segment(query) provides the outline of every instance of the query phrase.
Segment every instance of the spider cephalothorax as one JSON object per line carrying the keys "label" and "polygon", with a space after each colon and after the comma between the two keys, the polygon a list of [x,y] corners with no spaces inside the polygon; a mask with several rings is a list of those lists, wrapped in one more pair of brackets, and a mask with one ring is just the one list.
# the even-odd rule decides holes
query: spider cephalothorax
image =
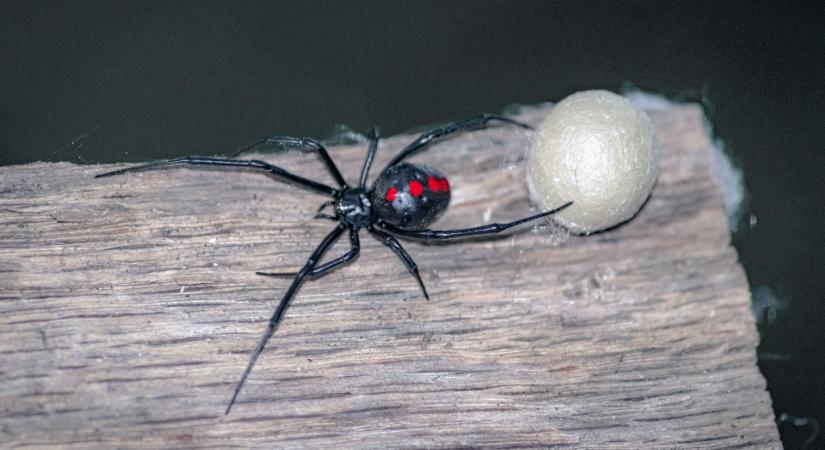
{"label": "spider cephalothorax", "polygon": [[350,226],[359,228],[368,226],[375,222],[374,209],[369,194],[364,188],[346,188],[341,193],[340,197],[335,204],[335,218],[344,221]]}
{"label": "spider cephalothorax", "polygon": [[[425,298],[429,298],[415,262],[395,237],[441,240],[498,233],[511,227],[550,215],[570,205],[566,204],[554,209],[504,224],[495,223],[469,228],[449,230],[432,230],[425,228],[446,211],[450,197],[450,186],[445,176],[439,171],[427,166],[401,162],[406,158],[424,149],[437,139],[462,131],[485,128],[492,119],[530,129],[530,126],[505,117],[485,114],[425,132],[396,155],[379,174],[371,189],[366,186],[369,171],[378,146],[379,137],[374,127],[369,138],[370,144],[356,188],[349,186],[321,143],[310,138],[281,136],[268,137],[247,146],[241,152],[264,143],[300,147],[318,154],[338,186],[334,187],[290,172],[272,164],[258,160],[244,160],[198,156],[189,156],[106,172],[95,176],[99,178],[176,164],[246,168],[263,171],[307,189],[328,195],[331,199],[323,204],[317,216],[337,221],[336,226],[320,243],[297,273],[275,273],[257,272],[261,275],[294,278],[270,319],[269,323],[236,387],[226,410],[228,414],[253,366],[277,327],[289,303],[305,279],[319,277],[340,265],[352,261],[360,251],[359,231],[364,228],[386,245],[399,257],[417,281]],[[351,248],[345,253],[321,265],[320,260],[325,252],[344,232],[348,232]],[[335,215],[327,215],[320,212],[331,205]]]}

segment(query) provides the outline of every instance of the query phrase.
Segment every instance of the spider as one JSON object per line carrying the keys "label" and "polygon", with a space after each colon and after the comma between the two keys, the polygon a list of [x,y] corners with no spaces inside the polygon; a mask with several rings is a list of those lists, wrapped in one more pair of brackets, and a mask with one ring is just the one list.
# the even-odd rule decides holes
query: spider
{"label": "spider", "polygon": [[[334,187],[289,172],[275,165],[259,160],[245,160],[199,156],[187,156],[130,167],[99,174],[95,178],[107,177],[170,165],[212,166],[253,169],[268,173],[283,181],[291,182],[303,188],[327,195],[331,198],[322,204],[315,217],[333,220],[337,223],[310,255],[297,273],[283,273],[255,272],[259,275],[277,277],[291,277],[292,281],[270,319],[268,324],[235,388],[225,412],[228,415],[253,367],[281,320],[290,302],[304,280],[317,278],[356,258],[360,251],[359,232],[363,227],[396,254],[415,278],[425,298],[429,297],[415,262],[395,237],[431,240],[443,240],[498,233],[512,227],[548,216],[570,206],[572,201],[557,208],[507,223],[493,223],[469,228],[445,230],[433,230],[426,228],[446,210],[450,197],[450,186],[445,176],[436,169],[423,165],[401,162],[407,158],[420,152],[439,139],[459,132],[487,128],[489,121],[497,121],[529,129],[533,127],[503,116],[483,114],[424,132],[392,159],[380,173],[371,187],[367,189],[367,178],[378,146],[379,136],[376,127],[372,128],[368,137],[369,144],[357,187],[351,187],[344,179],[323,145],[314,139],[303,137],[277,136],[266,137],[239,150],[234,156],[262,144],[270,144],[295,147],[316,152],[338,186]],[[323,264],[319,264],[320,259],[330,246],[347,231],[351,245],[349,251]],[[322,212],[329,207],[333,208],[333,215]]]}

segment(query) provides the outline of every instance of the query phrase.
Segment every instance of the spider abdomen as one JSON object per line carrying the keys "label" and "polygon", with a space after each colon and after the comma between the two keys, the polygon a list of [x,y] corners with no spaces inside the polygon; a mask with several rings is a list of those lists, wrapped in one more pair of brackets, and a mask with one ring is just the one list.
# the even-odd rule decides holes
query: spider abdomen
{"label": "spider abdomen", "polygon": [[378,177],[370,194],[374,210],[378,217],[385,222],[403,229],[417,229],[424,228],[438,218],[447,208],[450,197],[450,187],[446,178],[439,170],[423,165],[404,163],[392,166]]}

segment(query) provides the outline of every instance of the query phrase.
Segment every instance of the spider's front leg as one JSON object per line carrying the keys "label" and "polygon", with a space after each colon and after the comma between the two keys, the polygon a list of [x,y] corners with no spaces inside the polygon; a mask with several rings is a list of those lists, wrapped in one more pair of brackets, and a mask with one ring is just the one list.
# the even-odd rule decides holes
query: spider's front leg
{"label": "spider's front leg", "polygon": [[282,145],[311,150],[317,152],[329,172],[341,188],[347,187],[347,184],[339,170],[330,157],[326,148],[319,142],[311,138],[305,137],[281,136],[268,136],[245,146],[235,152],[232,156],[235,157],[262,144],[269,144]]}
{"label": "spider's front leg", "polygon": [[[360,249],[360,243],[358,231],[350,226],[350,232],[351,248],[344,254],[328,262],[314,268],[306,274],[306,277],[314,279],[319,277],[334,269],[338,266],[353,260],[359,255]],[[257,275],[280,278],[297,276],[299,272],[263,272],[257,271]]]}
{"label": "spider's front leg", "polygon": [[306,277],[311,273],[322,256],[346,229],[345,224],[339,224],[336,228],[331,231],[318,246],[309,257],[303,266],[296,275],[277,307],[270,319],[267,327],[264,333],[250,357],[248,364],[241,377],[234,391],[230,401],[226,409],[225,414],[229,413],[241,389],[269,339],[272,337],[289,303]]}
{"label": "spider's front leg", "polygon": [[324,213],[323,211],[327,208],[336,204],[336,200],[330,200],[325,202],[320,206],[316,212],[315,216],[312,217],[315,219],[326,219],[336,221],[338,221],[338,218],[336,216]]}
{"label": "spider's front leg", "polygon": [[186,156],[173,159],[154,162],[116,170],[95,175],[95,178],[101,178],[148,170],[163,166],[180,165],[224,167],[253,169],[266,172],[295,183],[300,186],[319,192],[333,196],[337,195],[339,191],[325,184],[299,176],[273,164],[256,160],[239,160],[201,156]]}

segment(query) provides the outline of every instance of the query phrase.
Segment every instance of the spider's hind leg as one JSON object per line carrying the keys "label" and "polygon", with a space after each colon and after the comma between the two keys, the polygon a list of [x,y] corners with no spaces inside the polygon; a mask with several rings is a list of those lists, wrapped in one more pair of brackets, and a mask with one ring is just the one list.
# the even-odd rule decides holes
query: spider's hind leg
{"label": "spider's hind leg", "polygon": [[382,223],[381,226],[388,231],[394,234],[407,237],[431,240],[444,240],[492,234],[498,233],[518,225],[529,222],[548,216],[564,209],[573,204],[573,201],[565,203],[561,206],[554,209],[506,223],[493,223],[469,228],[445,230],[438,230],[424,229],[410,230],[402,229],[387,223]]}
{"label": "spider's hind leg", "polygon": [[425,149],[435,142],[447,136],[464,131],[485,129],[491,121],[496,121],[517,126],[526,129],[533,129],[533,127],[527,124],[504,116],[489,114],[481,114],[465,120],[448,124],[441,127],[426,131],[408,145],[388,163],[384,170]]}
{"label": "spider's hind leg", "polygon": [[416,279],[421,289],[426,300],[430,299],[415,262],[409,254],[405,250],[398,240],[392,236],[374,227],[370,227],[368,230],[392,250],[396,253]]}

